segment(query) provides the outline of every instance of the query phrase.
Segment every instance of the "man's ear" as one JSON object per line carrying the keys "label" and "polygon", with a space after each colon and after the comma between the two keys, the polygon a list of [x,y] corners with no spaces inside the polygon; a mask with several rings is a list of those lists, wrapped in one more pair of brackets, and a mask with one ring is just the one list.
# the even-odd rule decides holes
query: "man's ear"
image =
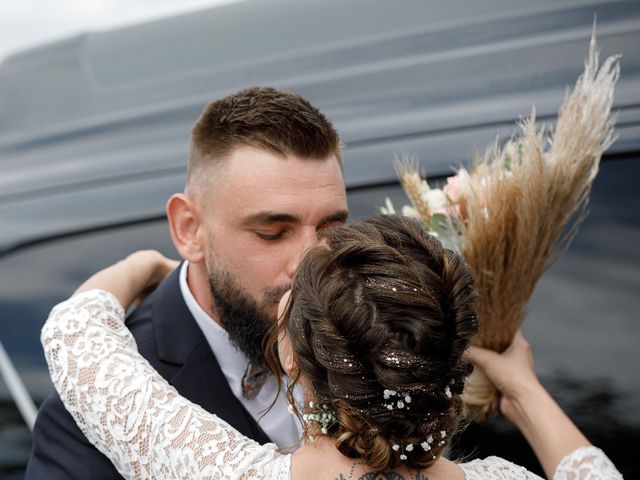
{"label": "man's ear", "polygon": [[179,193],[171,196],[166,205],[166,211],[173,243],[180,255],[191,263],[200,263],[204,261],[205,255],[205,247],[203,244],[203,239],[202,230],[204,226],[201,221],[201,217],[199,212],[193,199],[183,193]]}

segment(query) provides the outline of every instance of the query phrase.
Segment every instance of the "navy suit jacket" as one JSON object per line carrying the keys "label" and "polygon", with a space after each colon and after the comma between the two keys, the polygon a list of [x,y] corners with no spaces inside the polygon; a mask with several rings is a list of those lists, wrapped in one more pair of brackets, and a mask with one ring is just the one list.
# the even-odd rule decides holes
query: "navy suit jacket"
{"label": "navy suit jacket", "polygon": [[[270,440],[232,392],[202,332],[188,309],[180,292],[178,267],[128,318],[126,322],[134,337],[140,352],[160,374],[176,388],[181,395],[222,418],[243,434],[261,443],[268,443]],[[65,408],[57,392],[49,397],[40,408],[33,432],[33,448],[27,468],[25,480],[91,479],[97,480],[122,478],[109,460],[89,443]]]}

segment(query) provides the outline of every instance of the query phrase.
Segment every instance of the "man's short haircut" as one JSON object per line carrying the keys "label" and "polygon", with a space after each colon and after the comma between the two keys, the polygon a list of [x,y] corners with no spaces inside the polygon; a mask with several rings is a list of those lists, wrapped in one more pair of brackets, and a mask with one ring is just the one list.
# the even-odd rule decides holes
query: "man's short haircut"
{"label": "man's short haircut", "polygon": [[210,103],[205,109],[191,130],[191,141],[187,173],[187,185],[193,184],[196,179],[208,176],[205,167],[217,164],[231,153],[238,146],[252,146],[284,157],[292,155],[307,159],[325,159],[334,154],[341,166],[341,146],[338,134],[326,117],[306,100],[295,94],[274,89],[270,87],[252,87]]}

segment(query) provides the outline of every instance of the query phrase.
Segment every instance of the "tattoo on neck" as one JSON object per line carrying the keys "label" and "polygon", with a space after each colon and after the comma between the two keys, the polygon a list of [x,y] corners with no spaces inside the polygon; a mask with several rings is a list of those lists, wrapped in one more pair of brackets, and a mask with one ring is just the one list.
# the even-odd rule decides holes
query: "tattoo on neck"
{"label": "tattoo on neck", "polygon": [[[419,473],[411,474],[408,478],[402,475],[395,472],[380,472],[376,473],[367,473],[358,478],[357,480],[430,480],[426,475]],[[341,474],[335,480],[349,480],[353,479],[353,473],[355,465],[351,469],[349,473],[348,477],[346,477]]]}

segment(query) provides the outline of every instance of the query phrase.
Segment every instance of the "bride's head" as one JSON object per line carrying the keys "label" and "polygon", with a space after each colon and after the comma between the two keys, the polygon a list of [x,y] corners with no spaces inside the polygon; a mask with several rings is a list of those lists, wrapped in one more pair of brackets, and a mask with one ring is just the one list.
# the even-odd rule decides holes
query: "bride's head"
{"label": "bride's head", "polygon": [[[406,465],[411,468],[426,468],[437,458],[456,429],[462,406],[460,395],[470,368],[462,356],[478,326],[471,277],[460,255],[443,248],[437,239],[425,233],[415,220],[397,216],[382,216],[339,227],[327,233],[327,246],[316,247],[305,256],[294,279],[291,295],[278,327],[270,339],[267,352],[271,365],[286,369],[292,379],[288,387],[290,400],[294,383],[301,380],[314,404],[304,408],[310,435],[323,434],[334,439],[338,450],[350,457],[361,458],[372,468],[378,470]],[[275,356],[277,336],[282,338],[280,364]]]}

